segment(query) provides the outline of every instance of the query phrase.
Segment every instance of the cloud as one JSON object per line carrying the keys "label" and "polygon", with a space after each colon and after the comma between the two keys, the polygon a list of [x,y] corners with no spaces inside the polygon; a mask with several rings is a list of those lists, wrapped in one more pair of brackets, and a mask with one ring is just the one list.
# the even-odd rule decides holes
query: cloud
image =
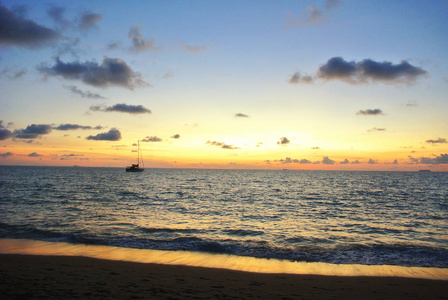
{"label": "cloud", "polygon": [[322,163],[324,164],[328,164],[332,165],[335,164],[335,161],[330,159],[327,155],[326,157],[323,158]]}
{"label": "cloud", "polygon": [[377,62],[371,59],[365,59],[359,62],[351,61],[346,61],[341,57],[333,57],[327,61],[324,65],[320,66],[317,73],[317,77],[326,80],[339,80],[354,84],[373,82],[392,83],[398,84],[403,83],[411,84],[419,77],[426,75],[427,71],[409,64],[407,61],[402,61],[398,64],[394,64],[386,61],[382,62]]}
{"label": "cloud", "polygon": [[417,159],[412,157],[408,157],[410,158],[412,162],[416,163],[425,164],[430,164],[434,165],[443,164],[448,164],[448,154],[446,153],[444,154],[439,154],[441,155],[434,157],[436,158],[422,157],[421,157]]}
{"label": "cloud", "polygon": [[201,52],[206,51],[207,47],[198,45],[188,45],[183,43],[182,45],[182,49],[188,52],[197,53]]}
{"label": "cloud", "polygon": [[339,7],[341,3],[340,2],[339,0],[325,0],[325,6],[327,10],[335,9],[335,8]]}
{"label": "cloud", "polygon": [[236,113],[235,116],[237,118],[249,118],[249,115],[241,113]]}
{"label": "cloud", "polygon": [[140,75],[132,70],[132,68],[124,61],[118,58],[113,58],[105,57],[100,65],[99,63],[92,61],[87,61],[84,63],[77,61],[70,63],[64,63],[58,57],[54,66],[49,67],[43,64],[38,67],[38,71],[46,76],[58,76],[68,80],[79,80],[89,85],[97,87],[121,86],[129,89],[133,89],[137,86],[151,86],[142,80]]}
{"label": "cloud", "polygon": [[[73,158],[74,159],[78,159],[78,157],[82,157],[85,155],[83,154],[76,154],[72,153],[70,154],[65,154],[61,155],[60,160],[69,160]],[[86,157],[84,160],[88,160]]]}
{"label": "cloud", "polygon": [[0,122],[0,140],[5,140],[12,137],[12,132],[4,127],[3,125],[3,121],[1,119]]}
{"label": "cloud", "polygon": [[25,68],[19,69],[15,67],[5,67],[1,72],[0,70],[0,75],[4,76],[9,79],[11,80],[18,79],[24,76],[27,72],[27,71]]}
{"label": "cloud", "polygon": [[122,43],[118,41],[116,42],[112,42],[108,43],[108,44],[106,48],[106,49],[111,50],[117,49],[121,47],[122,45]]}
{"label": "cloud", "polygon": [[65,18],[64,13],[65,15],[65,8],[57,6],[51,6],[47,11],[48,16],[51,18],[55,25],[57,27],[60,29],[64,29],[71,26],[71,22]]}
{"label": "cloud", "polygon": [[31,152],[33,153],[28,154],[28,157],[41,157],[44,155],[41,155],[35,152]]}
{"label": "cloud", "polygon": [[6,158],[14,155],[14,154],[10,152],[5,152],[7,153],[0,153],[0,158]]}
{"label": "cloud", "polygon": [[289,82],[293,84],[304,83],[311,83],[318,79],[327,81],[336,80],[354,84],[379,83],[390,84],[413,84],[419,78],[427,75],[427,71],[421,68],[412,65],[408,62],[404,60],[397,64],[388,61],[378,62],[371,59],[365,59],[358,62],[345,60],[341,57],[332,57],[324,64],[319,67],[314,77],[307,75],[301,75],[299,71],[290,78]]}
{"label": "cloud", "polygon": [[369,159],[368,164],[377,164],[377,161],[373,160],[374,159]]}
{"label": "cloud", "polygon": [[170,79],[174,77],[174,74],[170,71],[166,73],[162,76],[162,79]]}
{"label": "cloud", "polygon": [[349,164],[349,160],[347,159],[343,160],[345,161],[340,162],[340,164]]}
{"label": "cloud", "polygon": [[0,44],[8,46],[13,46],[33,48],[41,47],[52,44],[55,41],[61,37],[60,33],[51,29],[40,25],[31,20],[27,19],[17,11],[13,11],[0,4]]}
{"label": "cloud", "polygon": [[210,140],[205,143],[209,145],[221,147],[223,149],[228,149],[233,150],[240,149],[240,148],[235,146],[226,144],[222,142],[212,141],[211,142]]}
{"label": "cloud", "polygon": [[299,73],[301,72],[295,72],[297,73],[293,74],[291,78],[289,79],[289,83],[294,84],[304,83],[309,84],[314,83],[314,79],[309,75],[303,75]]}
{"label": "cloud", "polygon": [[85,126],[77,124],[60,124],[59,126],[55,127],[52,129],[64,131],[71,130],[83,129],[84,130],[90,129],[94,129],[98,130],[103,128],[100,126],[93,127],[91,126]]}
{"label": "cloud", "polygon": [[155,46],[155,42],[154,39],[149,40],[145,40],[139,30],[139,27],[135,26],[134,26],[129,29],[128,38],[130,38],[132,42],[132,47],[131,45],[130,50],[134,52],[139,53],[150,50],[157,50],[161,48]]}
{"label": "cloud", "polygon": [[315,5],[311,5],[307,7],[304,16],[298,19],[292,14],[290,14],[288,19],[287,26],[292,27],[297,27],[307,25],[314,25],[322,23],[329,19],[326,13],[328,13],[341,5],[339,0],[325,0],[324,9],[322,9]]}
{"label": "cloud", "polygon": [[117,141],[121,139],[121,133],[118,129],[112,128],[112,129],[105,133],[100,133],[94,136],[92,135],[91,135],[85,138],[88,140],[98,140],[113,141]]}
{"label": "cloud", "polygon": [[279,142],[276,143],[279,145],[286,145],[290,143],[290,140],[288,138],[284,137],[282,137]]}
{"label": "cloud", "polygon": [[289,157],[284,158],[286,159],[275,160],[275,162],[280,162],[282,164],[311,164],[312,162],[310,160],[306,159],[293,159]]}
{"label": "cloud", "polygon": [[439,138],[435,140],[433,139],[426,140],[426,143],[436,144],[441,143],[448,143],[448,141],[444,138],[440,138],[439,136]]}
{"label": "cloud", "polygon": [[386,128],[378,128],[374,127],[374,128],[368,130],[368,132],[379,131],[386,131]]}
{"label": "cloud", "polygon": [[175,139],[179,139],[180,137],[180,135],[178,134],[176,134],[171,137],[171,138]]}
{"label": "cloud", "polygon": [[357,115],[383,115],[383,113],[381,109],[367,109],[365,110],[359,110],[357,113]]}
{"label": "cloud", "polygon": [[351,164],[359,164],[362,163],[357,160],[353,161],[352,160]]}
{"label": "cloud", "polygon": [[19,130],[15,130],[13,133],[13,137],[15,138],[26,139],[35,139],[43,135],[51,133],[52,126],[51,125],[43,124],[33,124],[28,126],[24,129]]}
{"label": "cloud", "polygon": [[92,111],[116,112],[121,112],[125,113],[136,114],[151,113],[151,110],[150,110],[146,108],[141,105],[126,105],[128,104],[120,103],[122,104],[118,104],[111,106],[107,107],[97,106],[91,106],[90,109]]}
{"label": "cloud", "polygon": [[104,97],[99,94],[90,92],[91,91],[83,91],[73,85],[64,85],[64,87],[71,91],[73,93],[83,98],[98,99],[105,99],[105,97]]}
{"label": "cloud", "polygon": [[313,147],[310,149],[316,150],[320,150],[320,147],[316,146],[317,147]]}
{"label": "cloud", "polygon": [[81,16],[78,27],[82,30],[89,30],[95,28],[96,24],[100,21],[102,20],[102,16],[100,14],[88,12],[84,12]]}
{"label": "cloud", "polygon": [[293,14],[289,14],[287,24],[287,26],[291,27],[295,27],[302,26],[310,24],[317,24],[321,23],[326,20],[323,13],[321,9],[315,5],[311,5],[306,8],[306,10],[305,15],[301,18],[297,19]]}
{"label": "cloud", "polygon": [[163,139],[156,136],[147,136],[146,138],[141,141],[144,142],[159,142],[163,141]]}

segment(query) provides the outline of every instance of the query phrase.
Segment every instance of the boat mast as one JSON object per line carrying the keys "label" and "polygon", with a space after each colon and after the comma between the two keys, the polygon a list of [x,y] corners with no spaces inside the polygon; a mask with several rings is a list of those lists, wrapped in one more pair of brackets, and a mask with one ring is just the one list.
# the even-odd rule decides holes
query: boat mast
{"label": "boat mast", "polygon": [[142,158],[141,150],[139,142],[139,139],[138,142],[138,162],[137,162],[139,166],[140,160],[141,159],[143,167],[144,167],[143,156]]}

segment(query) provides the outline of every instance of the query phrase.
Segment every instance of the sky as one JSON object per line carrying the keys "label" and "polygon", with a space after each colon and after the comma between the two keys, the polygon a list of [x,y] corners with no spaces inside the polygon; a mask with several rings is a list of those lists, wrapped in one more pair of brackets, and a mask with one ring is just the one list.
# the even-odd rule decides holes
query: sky
{"label": "sky", "polygon": [[448,1],[433,0],[419,1],[352,1],[346,0],[296,1],[218,1],[193,0],[171,1],[0,1],[0,165],[29,165],[123,167],[136,161],[139,140],[146,168],[193,168],[416,171],[422,169],[448,172]]}

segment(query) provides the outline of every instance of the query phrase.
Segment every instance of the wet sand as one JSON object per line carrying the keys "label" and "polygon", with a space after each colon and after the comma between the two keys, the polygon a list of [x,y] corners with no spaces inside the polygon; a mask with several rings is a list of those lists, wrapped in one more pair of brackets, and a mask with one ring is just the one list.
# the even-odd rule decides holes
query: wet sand
{"label": "wet sand", "polygon": [[364,299],[448,299],[448,281],[442,280],[390,277],[360,277],[278,274],[267,274],[235,271],[222,269],[129,262],[98,259],[75,256],[51,256],[8,254],[1,254],[0,259],[0,294],[3,299]]}

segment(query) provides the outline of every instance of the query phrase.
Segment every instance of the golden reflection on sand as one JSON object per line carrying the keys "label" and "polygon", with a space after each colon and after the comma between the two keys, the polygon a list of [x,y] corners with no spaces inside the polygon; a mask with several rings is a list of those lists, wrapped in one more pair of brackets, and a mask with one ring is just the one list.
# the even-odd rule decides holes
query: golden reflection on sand
{"label": "golden reflection on sand", "polygon": [[167,251],[125,248],[94,245],[73,244],[61,242],[49,242],[19,239],[0,239],[0,254],[19,254],[42,255],[73,256],[81,256],[101,259],[160,264],[193,266],[198,267],[216,268],[250,272],[265,273],[302,274],[342,276],[385,276],[432,279],[448,280],[448,268],[441,268],[406,267],[383,265],[359,265],[295,262],[273,259],[264,259],[221,254],[212,254],[181,251]]}

